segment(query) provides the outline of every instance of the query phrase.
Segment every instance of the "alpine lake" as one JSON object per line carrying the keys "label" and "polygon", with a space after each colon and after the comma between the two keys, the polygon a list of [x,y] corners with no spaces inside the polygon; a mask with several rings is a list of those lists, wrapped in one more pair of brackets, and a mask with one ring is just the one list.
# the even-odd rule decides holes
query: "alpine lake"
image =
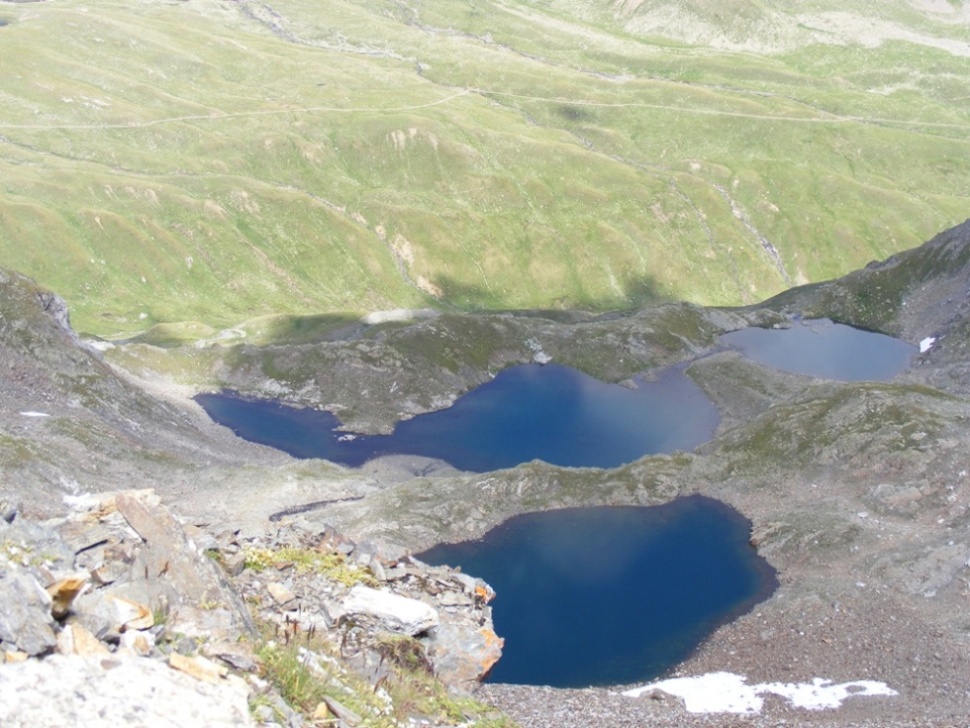
{"label": "alpine lake", "polygon": [[[685,659],[711,632],[770,596],[778,584],[774,571],[749,543],[750,522],[727,504],[693,495],[655,507],[595,507],[527,513],[508,520],[478,540],[436,546],[416,556],[430,564],[454,566],[485,579],[498,593],[492,607],[496,631],[506,639],[503,656],[489,675],[489,681],[564,687],[625,684],[657,678]],[[354,468],[386,454],[412,454],[444,460],[460,470],[479,472],[508,468],[536,459],[564,467],[614,468],[651,454],[690,450],[711,439],[720,419],[715,406],[679,366],[662,371],[655,379],[637,378],[633,387],[605,383],[565,366],[529,364],[505,369],[489,382],[462,396],[449,408],[400,422],[391,435],[357,435],[340,430],[340,421],[330,412],[243,398],[231,392],[196,396],[210,417],[248,440],[272,446],[301,458],[322,458]],[[890,337],[822,320],[796,321],[788,328],[739,330],[720,336],[718,344],[766,367],[842,381],[887,380],[907,368],[916,347]]]}

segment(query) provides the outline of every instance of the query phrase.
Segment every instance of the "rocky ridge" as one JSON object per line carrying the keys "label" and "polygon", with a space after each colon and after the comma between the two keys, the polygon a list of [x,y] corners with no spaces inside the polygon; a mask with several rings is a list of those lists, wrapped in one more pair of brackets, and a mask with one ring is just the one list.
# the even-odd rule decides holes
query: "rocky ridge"
{"label": "rocky ridge", "polygon": [[[483,581],[446,568],[425,566],[400,549],[391,554],[371,544],[356,544],[330,529],[317,533],[281,526],[265,538],[240,540],[234,532],[212,534],[190,523],[184,528],[151,490],[117,492],[72,500],[68,515],[44,521],[24,519],[8,506],[0,532],[0,721],[5,726],[119,725],[294,726],[309,724],[338,726],[407,724],[409,718],[391,697],[406,686],[428,692],[442,702],[448,687],[465,694],[500,657],[502,641],[493,633],[488,602],[494,595]],[[317,705],[290,704],[307,698],[284,681],[283,664],[317,684]],[[431,712],[419,724],[454,724]]]}

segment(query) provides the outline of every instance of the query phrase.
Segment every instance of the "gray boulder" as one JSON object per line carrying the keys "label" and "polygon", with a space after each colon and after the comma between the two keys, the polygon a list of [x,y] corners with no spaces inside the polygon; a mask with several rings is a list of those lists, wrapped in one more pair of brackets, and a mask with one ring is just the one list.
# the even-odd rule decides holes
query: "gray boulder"
{"label": "gray boulder", "polygon": [[51,597],[30,573],[11,564],[6,570],[0,572],[0,639],[6,649],[15,648],[30,655],[39,655],[51,650],[56,644],[56,637],[53,630],[54,620],[51,614]]}
{"label": "gray boulder", "polygon": [[378,629],[393,633],[414,636],[425,632],[439,624],[439,613],[431,606],[419,600],[395,594],[388,590],[382,590],[361,586],[354,586],[343,603],[344,616],[375,622]]}

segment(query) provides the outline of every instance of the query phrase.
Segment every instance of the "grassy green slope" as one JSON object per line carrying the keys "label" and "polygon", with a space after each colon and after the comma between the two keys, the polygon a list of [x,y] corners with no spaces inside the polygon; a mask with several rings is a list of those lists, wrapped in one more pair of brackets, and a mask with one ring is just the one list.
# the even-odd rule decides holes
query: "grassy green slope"
{"label": "grassy green slope", "polygon": [[[579,306],[608,309],[660,296],[722,305],[760,300],[794,283],[833,277],[921,241],[968,216],[970,194],[970,61],[959,54],[962,28],[892,2],[887,21],[957,45],[947,50],[920,42],[890,40],[875,48],[821,44],[796,34],[769,52],[718,51],[644,30],[663,4],[618,7],[579,0],[406,3],[371,0],[178,3],[65,2],[0,5],[0,158],[0,265],[22,270],[69,299],[76,328],[105,335],[142,329],[154,323],[194,320],[219,327],[274,313],[344,312],[435,304],[472,308]],[[768,3],[749,3],[729,24],[734,38],[779,19]],[[697,0],[684,7],[714,24],[711,5]]]}

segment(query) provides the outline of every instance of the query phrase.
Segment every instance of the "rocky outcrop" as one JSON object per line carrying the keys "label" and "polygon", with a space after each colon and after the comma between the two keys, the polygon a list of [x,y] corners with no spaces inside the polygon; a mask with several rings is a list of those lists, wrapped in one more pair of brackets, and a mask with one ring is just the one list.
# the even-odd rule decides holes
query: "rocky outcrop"
{"label": "rocky outcrop", "polygon": [[203,683],[183,671],[172,670],[163,661],[166,652],[197,649],[199,643],[183,640],[194,635],[200,640],[237,640],[255,634],[252,620],[218,568],[200,552],[152,491],[132,491],[75,500],[68,516],[39,523],[16,517],[0,523],[0,656],[0,721],[5,726],[119,725],[145,726],[182,725],[242,726],[250,723],[245,682],[237,677]]}
{"label": "rocky outcrop", "polygon": [[[0,724],[5,726],[118,725],[249,725],[249,699],[275,704],[263,723],[294,713],[271,684],[261,680],[263,639],[246,604],[252,605],[270,639],[290,645],[300,642],[300,659],[305,665],[330,664],[325,678],[346,693],[353,680],[363,680],[370,691],[392,678],[401,661],[418,666],[458,689],[468,689],[479,681],[501,654],[501,640],[492,632],[488,601],[493,593],[482,581],[445,569],[426,566],[399,550],[351,542],[328,528],[319,533],[283,524],[272,535],[239,541],[234,531],[214,535],[194,527],[193,539],[152,490],[139,490],[73,499],[69,515],[40,523],[16,517],[0,522],[0,664]],[[340,702],[330,695],[329,715],[338,714]]]}
{"label": "rocky outcrop", "polygon": [[401,634],[412,637],[426,632],[440,625],[437,611],[420,600],[398,595],[386,589],[375,589],[364,586],[354,586],[343,602],[344,617],[355,620],[372,620],[379,630],[395,634]]}
{"label": "rocky outcrop", "polygon": [[0,574],[0,590],[4,595],[0,617],[0,644],[7,645],[14,650],[21,651],[29,655],[44,654],[56,644],[56,638],[53,630],[54,620],[51,614],[52,599],[32,575],[21,568],[13,567]]}
{"label": "rocky outcrop", "polygon": [[501,655],[502,639],[494,633],[489,602],[495,594],[485,582],[447,567],[432,567],[415,559],[405,551],[368,542],[356,544],[330,529],[319,532],[295,526],[275,537],[220,545],[228,560],[241,551],[248,566],[235,578],[236,586],[262,622],[275,624],[277,633],[286,637],[330,634],[344,659],[374,686],[387,676],[391,668],[387,656],[404,644],[441,682],[461,690],[471,689],[482,680]]}

